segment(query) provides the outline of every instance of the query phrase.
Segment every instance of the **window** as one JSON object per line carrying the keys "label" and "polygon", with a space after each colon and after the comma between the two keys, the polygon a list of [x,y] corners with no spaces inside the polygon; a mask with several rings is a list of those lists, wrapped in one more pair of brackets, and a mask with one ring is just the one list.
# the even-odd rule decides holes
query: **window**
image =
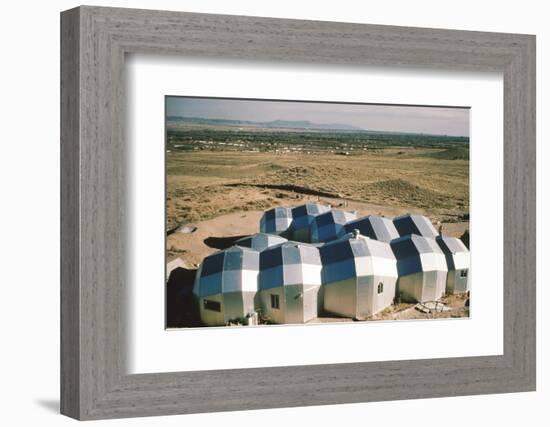
{"label": "window", "polygon": [[279,309],[280,308],[279,295],[271,294],[271,307],[275,309]]}
{"label": "window", "polygon": [[217,312],[221,312],[221,304],[220,302],[204,299],[203,302],[203,306],[205,310],[215,311]]}
{"label": "window", "polygon": [[461,278],[466,278],[468,274],[468,270],[464,269],[466,270],[461,270],[460,275]]}
{"label": "window", "polygon": [[377,293],[379,294],[383,293],[383,282],[381,282],[378,284]]}

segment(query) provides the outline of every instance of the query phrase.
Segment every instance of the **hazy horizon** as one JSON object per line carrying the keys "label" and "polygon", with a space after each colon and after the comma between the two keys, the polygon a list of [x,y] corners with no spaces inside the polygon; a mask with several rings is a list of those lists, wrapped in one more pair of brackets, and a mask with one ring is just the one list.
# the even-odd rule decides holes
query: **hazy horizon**
{"label": "hazy horizon", "polygon": [[419,133],[469,137],[469,108],[461,107],[402,106],[392,105],[326,103],[311,102],[201,98],[166,96],[166,115],[210,119],[241,120],[255,122],[269,122],[278,120],[299,121],[307,121],[322,125],[331,124],[348,125],[367,130],[392,132]]}

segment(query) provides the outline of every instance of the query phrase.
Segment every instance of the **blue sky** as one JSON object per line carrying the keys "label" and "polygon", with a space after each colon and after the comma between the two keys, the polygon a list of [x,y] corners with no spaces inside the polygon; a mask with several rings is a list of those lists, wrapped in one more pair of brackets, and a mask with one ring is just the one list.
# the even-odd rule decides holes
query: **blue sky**
{"label": "blue sky", "polygon": [[463,108],[359,104],[318,103],[304,102],[225,99],[174,97],[167,97],[166,106],[166,113],[170,116],[179,116],[257,121],[289,120],[300,121],[305,120],[322,124],[331,124],[335,123],[350,125],[369,130],[422,133],[462,136],[469,136],[469,108]]}

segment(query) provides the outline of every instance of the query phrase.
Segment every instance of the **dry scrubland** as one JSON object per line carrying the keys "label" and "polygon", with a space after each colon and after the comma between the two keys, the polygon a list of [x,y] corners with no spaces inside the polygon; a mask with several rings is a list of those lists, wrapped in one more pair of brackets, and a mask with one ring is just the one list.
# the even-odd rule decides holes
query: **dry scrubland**
{"label": "dry scrubland", "polygon": [[[180,257],[188,268],[182,270],[185,290],[190,293],[197,266],[205,256],[231,245],[236,239],[259,231],[259,220],[264,210],[276,206],[290,206],[312,201],[357,211],[359,216],[374,214],[392,217],[403,213],[412,212],[426,215],[435,223],[442,222],[444,234],[460,237],[469,227],[469,165],[467,147],[456,148],[383,148],[365,152],[342,155],[328,152],[306,153],[288,153],[202,150],[170,151],[166,154],[167,178],[167,261]],[[466,295],[446,296],[444,301],[451,310],[443,313],[427,314],[416,310],[413,304],[397,304],[374,316],[369,320],[396,320],[469,317],[469,309],[465,305]],[[182,301],[178,288],[168,285],[167,292],[167,327],[197,326],[195,316],[185,317],[194,310],[189,300]],[[351,319],[320,317],[313,322],[351,321]],[[185,224],[193,225],[194,232],[182,233],[177,230]]]}
{"label": "dry scrubland", "polygon": [[192,268],[205,256],[230,243],[233,237],[259,232],[259,219],[263,211],[274,206],[289,206],[311,201],[317,201],[350,210],[356,210],[359,215],[378,214],[389,216],[410,212],[425,214],[435,223],[439,220],[443,225],[443,232],[458,237],[468,228],[469,196],[469,160],[456,159],[452,149],[412,148],[388,148],[366,153],[343,155],[324,153],[301,154],[295,153],[256,153],[232,151],[191,151],[167,153],[167,229],[171,231],[186,223],[197,225],[197,231],[190,234],[170,233],[167,238],[168,260],[179,256]]}

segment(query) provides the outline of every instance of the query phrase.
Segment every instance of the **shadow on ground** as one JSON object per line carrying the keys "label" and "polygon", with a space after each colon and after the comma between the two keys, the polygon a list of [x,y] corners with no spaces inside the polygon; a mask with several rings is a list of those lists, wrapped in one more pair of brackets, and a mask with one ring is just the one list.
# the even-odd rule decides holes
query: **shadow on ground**
{"label": "shadow on ground", "polygon": [[35,403],[45,409],[51,412],[58,413],[60,413],[60,401],[57,399],[39,399],[35,401]]}
{"label": "shadow on ground", "polygon": [[206,238],[203,242],[208,246],[212,248],[223,250],[228,248],[234,245],[236,241],[244,237],[248,237],[248,235],[242,235],[238,236],[218,237],[210,237]]}
{"label": "shadow on ground", "polygon": [[167,282],[166,295],[166,328],[191,327],[200,326],[200,316],[192,294],[193,286],[197,270],[178,267],[171,272]]}

